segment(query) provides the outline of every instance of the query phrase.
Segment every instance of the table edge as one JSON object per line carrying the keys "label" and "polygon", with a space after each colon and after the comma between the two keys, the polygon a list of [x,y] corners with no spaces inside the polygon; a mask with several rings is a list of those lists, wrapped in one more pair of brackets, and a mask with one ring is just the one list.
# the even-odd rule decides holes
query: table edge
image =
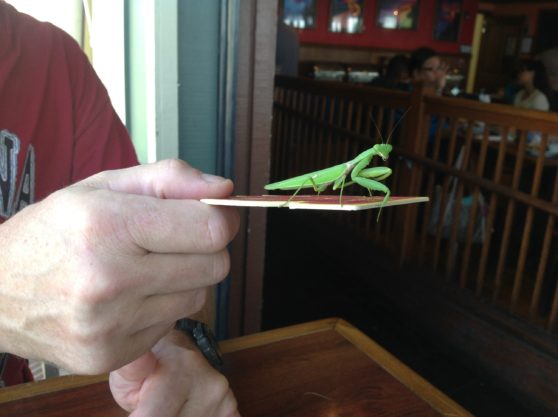
{"label": "table edge", "polygon": [[220,348],[223,353],[229,353],[237,351],[260,346],[276,342],[324,331],[334,330],[340,318],[328,318],[315,321],[278,328],[222,341],[219,344]]}
{"label": "table edge", "polygon": [[373,360],[381,367],[442,415],[446,416],[465,417],[473,417],[473,415],[402,362],[354,326],[343,319],[338,319],[335,324],[335,331],[351,342],[354,346]]}

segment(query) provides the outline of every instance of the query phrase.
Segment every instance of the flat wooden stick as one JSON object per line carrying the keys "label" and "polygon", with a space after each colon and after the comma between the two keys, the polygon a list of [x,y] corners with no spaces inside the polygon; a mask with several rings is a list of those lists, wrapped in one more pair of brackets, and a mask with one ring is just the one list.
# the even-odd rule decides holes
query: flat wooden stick
{"label": "flat wooden stick", "polygon": [[[344,195],[342,198],[342,204],[339,204],[339,196],[335,195],[314,195],[298,195],[291,199],[290,195],[270,195],[248,196],[238,195],[223,199],[202,199],[201,201],[207,204],[214,205],[254,207],[280,208],[326,210],[337,210],[352,211],[379,208],[382,206],[383,196],[368,197],[364,196],[350,196]],[[425,196],[411,197],[391,196],[383,207],[429,202],[429,198]]]}

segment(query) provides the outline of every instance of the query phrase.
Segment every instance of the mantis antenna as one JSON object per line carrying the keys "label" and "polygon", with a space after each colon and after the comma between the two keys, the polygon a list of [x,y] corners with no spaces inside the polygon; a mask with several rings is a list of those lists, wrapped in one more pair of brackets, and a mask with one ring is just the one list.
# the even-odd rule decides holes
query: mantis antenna
{"label": "mantis antenna", "polygon": [[[389,134],[385,143],[388,144],[394,132],[404,118],[406,114],[410,111],[411,107],[408,107],[407,109],[402,115],[392,128]],[[370,111],[369,116],[383,144],[382,135],[382,134],[372,116],[371,112]]]}

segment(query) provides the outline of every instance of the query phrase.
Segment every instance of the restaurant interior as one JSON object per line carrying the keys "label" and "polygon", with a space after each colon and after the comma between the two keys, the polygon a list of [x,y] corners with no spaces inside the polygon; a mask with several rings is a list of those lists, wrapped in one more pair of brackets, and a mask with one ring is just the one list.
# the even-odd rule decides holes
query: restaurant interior
{"label": "restaurant interior", "polygon": [[[556,212],[556,144],[558,130],[552,64],[546,60],[558,41],[555,19],[558,15],[558,3],[538,1],[347,1],[360,8],[358,18],[335,15],[337,2],[306,2],[309,8],[301,10],[303,2],[284,2],[283,21],[298,34],[298,73],[276,76],[270,180],[274,181],[343,162],[391,134],[394,147],[388,163],[394,173],[387,182],[395,195],[429,195],[430,204],[386,209],[377,223],[374,212],[351,214],[269,211],[268,216],[262,322],[264,329],[329,316],[344,317],[477,416],[541,416],[558,414],[556,397],[558,288],[556,284],[556,229],[551,211]],[[391,58],[426,46],[433,49],[448,66],[444,90],[433,95],[415,86],[401,88],[374,82],[386,77]],[[507,96],[507,88],[517,82],[522,61],[541,60],[547,64],[549,107],[544,111],[520,108]],[[355,185],[350,194],[362,192]]]}
{"label": "restaurant interior", "polygon": [[[361,177],[383,183],[397,197],[428,197],[428,202],[355,211],[240,208],[240,231],[230,245],[231,274],[212,293],[204,315],[220,341],[225,362],[224,369],[243,416],[474,416],[541,417],[558,415],[558,39],[558,0],[221,0],[217,2],[115,0],[111,1],[75,0],[82,24],[75,32],[111,95],[113,105],[129,130],[141,164],[165,158],[182,158],[197,168],[234,179],[236,195],[262,196],[267,184],[344,163],[380,143],[392,144],[385,159],[374,153]],[[107,376],[61,376],[65,371],[39,361],[36,372],[45,380],[26,387],[0,389],[0,416],[18,417],[87,415],[124,416],[109,394]],[[369,192],[345,176],[343,196],[369,196]],[[331,180],[319,195],[342,197]],[[380,167],[390,167],[388,177],[375,174]],[[299,194],[316,194],[307,182]],[[297,188],[269,193],[291,196]],[[373,192],[372,199],[384,200],[385,191]],[[23,8],[26,0],[12,1]]]}

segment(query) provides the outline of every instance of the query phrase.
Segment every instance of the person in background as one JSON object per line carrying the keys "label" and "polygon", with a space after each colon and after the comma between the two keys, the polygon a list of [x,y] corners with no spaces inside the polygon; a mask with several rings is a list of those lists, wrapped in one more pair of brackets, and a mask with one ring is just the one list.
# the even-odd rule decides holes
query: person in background
{"label": "person in background", "polygon": [[238,229],[239,220],[237,211],[207,206],[197,200],[205,197],[224,198],[232,193],[232,181],[199,172],[182,161],[170,160],[140,167],[126,129],[114,111],[106,91],[78,44],[66,33],[52,25],[35,20],[0,0],[0,299],[0,353],[0,374],[1,381],[8,386],[32,379],[23,357],[45,360],[76,374],[98,374],[110,371],[110,388],[117,403],[135,415],[165,417],[188,416],[238,416],[236,401],[225,377],[212,368],[186,334],[173,330],[176,320],[195,313],[204,305],[206,289],[224,278],[230,265],[226,247]]}
{"label": "person in background", "polygon": [[298,65],[299,45],[298,34],[295,29],[284,23],[280,15],[277,21],[276,50],[276,74],[296,77],[298,74]]}
{"label": "person in background", "polygon": [[[399,54],[393,56],[388,63],[384,74],[372,80],[369,86],[390,89],[395,89],[405,91],[409,91],[411,87],[408,68],[409,64],[409,58],[403,54]],[[400,124],[398,123],[405,113],[406,109],[402,108],[398,108],[395,112],[395,123],[394,121],[395,131],[390,124],[390,120],[391,116],[389,111],[383,112],[383,121],[377,120],[378,114],[378,109],[374,109],[371,117],[378,122],[375,124],[381,125],[381,134],[384,139],[390,138],[391,142],[397,146],[402,129]],[[370,135],[375,135],[376,132],[372,131]]]}
{"label": "person in background", "polygon": [[542,62],[538,60],[522,60],[518,75],[517,82],[521,88],[515,96],[513,103],[515,107],[544,111],[548,111],[550,107],[549,99],[551,92],[550,86],[546,70]]}
{"label": "person in background", "polygon": [[446,63],[442,61],[440,57],[436,51],[427,47],[421,47],[412,52],[409,63],[409,72],[413,82],[422,82],[426,91],[439,95],[443,93],[444,88],[446,84],[446,78],[448,67]]}
{"label": "person in background", "polygon": [[515,77],[512,76],[513,79],[502,88],[498,90],[497,94],[492,94],[490,97],[492,102],[513,105],[515,98],[516,94],[521,90],[521,86],[518,83],[518,77],[517,75],[518,71],[513,71],[516,73]]}
{"label": "person in background", "polygon": [[[448,67],[446,63],[442,61],[440,57],[436,51],[427,47],[422,47],[413,51],[410,57],[409,66],[409,72],[411,76],[412,83],[422,83],[426,93],[437,95],[442,95],[444,89],[446,85],[446,78]],[[439,126],[439,121],[437,115],[433,115],[430,120],[429,133],[429,143],[432,144]],[[442,127],[446,127],[445,123]]]}
{"label": "person in background", "polygon": [[384,75],[375,78],[370,84],[371,86],[376,87],[408,91],[410,86],[409,81],[410,81],[409,72],[409,58],[403,54],[399,54],[392,57],[389,61]]}

